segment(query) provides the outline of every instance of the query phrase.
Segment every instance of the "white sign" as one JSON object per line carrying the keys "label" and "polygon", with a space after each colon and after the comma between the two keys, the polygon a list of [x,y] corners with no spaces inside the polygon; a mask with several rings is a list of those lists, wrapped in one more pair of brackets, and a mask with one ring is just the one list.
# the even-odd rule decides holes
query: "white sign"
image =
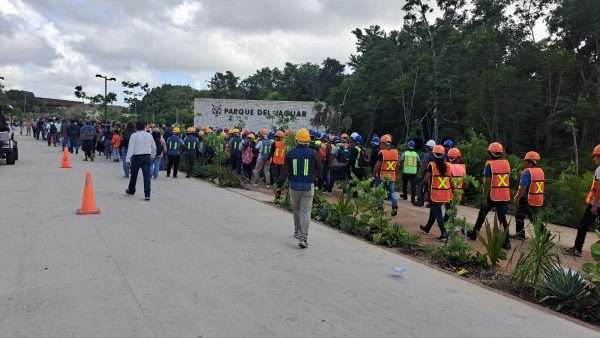
{"label": "white sign", "polygon": [[268,128],[279,127],[284,125],[295,130],[302,128],[311,128],[311,121],[314,117],[316,113],[314,102],[298,101],[275,101],[253,100],[216,99],[196,98],[194,104],[195,116],[194,121],[196,126],[208,126],[220,128],[239,126],[253,130],[258,130],[262,128]]}

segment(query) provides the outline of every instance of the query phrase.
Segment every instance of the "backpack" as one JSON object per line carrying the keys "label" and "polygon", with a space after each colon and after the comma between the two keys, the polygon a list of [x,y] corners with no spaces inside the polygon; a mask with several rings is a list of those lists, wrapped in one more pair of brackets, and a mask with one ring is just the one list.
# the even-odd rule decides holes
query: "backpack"
{"label": "backpack", "polygon": [[253,150],[253,148],[251,144],[247,144],[242,153],[242,162],[247,165],[252,163],[254,155]]}
{"label": "backpack", "polygon": [[344,146],[340,145],[339,147],[338,145],[336,157],[339,162],[342,163],[348,163],[350,159],[350,152],[348,148]]}
{"label": "backpack", "polygon": [[50,133],[54,134],[57,133],[57,128],[55,124],[51,124],[50,127]]}
{"label": "backpack", "polygon": [[158,157],[162,155],[163,149],[161,144],[160,139],[154,139],[156,148],[156,157]]}

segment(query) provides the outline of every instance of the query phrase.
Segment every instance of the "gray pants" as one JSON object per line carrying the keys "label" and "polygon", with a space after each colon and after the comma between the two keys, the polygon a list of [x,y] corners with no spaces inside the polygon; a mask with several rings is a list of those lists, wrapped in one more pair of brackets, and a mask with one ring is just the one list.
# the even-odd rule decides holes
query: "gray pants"
{"label": "gray pants", "polygon": [[269,185],[271,184],[270,171],[270,163],[268,159],[267,160],[263,160],[261,155],[259,155],[256,164],[254,171],[254,174],[253,183],[257,184],[260,178],[260,172],[262,171],[264,172],[265,180],[266,184]]}
{"label": "gray pants", "polygon": [[291,205],[293,213],[295,229],[294,232],[295,236],[301,241],[306,241],[308,237],[308,230],[311,219],[311,215],[314,192],[314,184],[309,191],[299,191],[290,189],[290,193]]}

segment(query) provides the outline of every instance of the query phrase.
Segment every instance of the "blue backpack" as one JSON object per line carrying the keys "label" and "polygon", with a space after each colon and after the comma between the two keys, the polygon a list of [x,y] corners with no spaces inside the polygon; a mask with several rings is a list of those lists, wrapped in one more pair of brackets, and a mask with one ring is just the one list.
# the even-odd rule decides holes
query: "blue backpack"
{"label": "blue backpack", "polygon": [[350,159],[350,151],[347,147],[343,146],[338,146],[336,157],[339,162],[342,163],[348,163]]}

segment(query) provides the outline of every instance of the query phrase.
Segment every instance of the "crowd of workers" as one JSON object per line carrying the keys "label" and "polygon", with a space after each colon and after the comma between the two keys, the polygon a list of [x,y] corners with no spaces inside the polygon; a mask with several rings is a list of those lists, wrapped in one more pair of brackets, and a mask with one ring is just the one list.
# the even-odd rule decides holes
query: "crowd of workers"
{"label": "crowd of workers", "polygon": [[[368,144],[359,133],[332,135],[304,129],[292,131],[262,129],[256,132],[235,128],[192,127],[185,129],[141,123],[114,124],[72,121],[39,120],[21,124],[26,134],[47,141],[48,146],[59,144],[76,154],[82,149],[85,161],[93,161],[97,153],[112,161],[122,162],[123,177],[131,177],[126,194],[134,194],[138,170],[143,172],[145,199],[150,200],[150,178],[158,178],[160,169],[166,170],[166,177],[178,178],[180,164],[187,177],[192,176],[195,163],[206,164],[219,162],[255,185],[263,181],[267,188],[275,185],[276,197],[279,198],[285,182],[289,182],[289,192],[294,213],[295,235],[301,248],[306,248],[311,207],[315,188],[330,193],[337,182],[347,182],[353,174],[359,179],[373,178],[374,185],[383,185],[390,195],[393,216],[397,215],[398,197],[395,192],[397,181],[401,179],[401,197],[417,206],[427,205],[429,209],[428,222],[419,228],[428,234],[436,222],[440,230],[440,240],[449,237],[444,223],[448,221],[448,210],[461,201],[466,184],[464,177],[468,174],[460,151],[450,139],[438,144],[433,140],[426,141],[423,152],[417,152],[417,143],[413,140],[407,141],[403,152],[393,145],[392,135],[373,135]],[[525,240],[525,218],[532,220],[537,217],[544,203],[544,170],[537,165],[541,159],[539,152],[531,151],[523,156],[524,166],[516,195],[511,197],[510,175],[511,169],[502,144],[493,141],[488,148],[488,157],[483,174],[484,199],[475,226],[464,234],[474,241],[489,212],[494,209],[506,233],[504,248],[510,248],[510,238]],[[600,211],[600,145],[594,148],[592,155],[597,166],[591,190],[586,199],[588,206],[580,224],[575,244],[566,252],[580,257],[587,231]],[[516,234],[509,236],[507,214],[511,199],[516,205]],[[135,146],[131,144],[131,137],[136,133]],[[296,135],[291,143],[288,135]]]}

